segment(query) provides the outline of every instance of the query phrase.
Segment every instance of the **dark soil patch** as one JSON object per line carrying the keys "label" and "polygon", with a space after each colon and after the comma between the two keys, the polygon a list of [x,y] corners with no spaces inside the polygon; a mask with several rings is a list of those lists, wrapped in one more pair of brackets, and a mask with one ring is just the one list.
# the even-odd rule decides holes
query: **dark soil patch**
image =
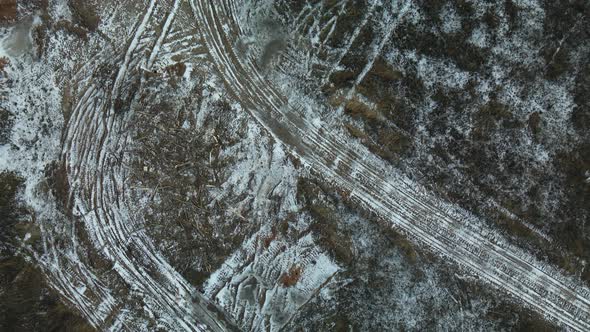
{"label": "dark soil patch", "polygon": [[100,22],[100,18],[96,12],[96,5],[94,1],[82,0],[70,0],[68,4],[73,14],[75,23],[80,25],[86,29],[92,32],[96,31]]}
{"label": "dark soil patch", "polygon": [[6,144],[9,142],[10,136],[10,132],[12,128],[14,120],[13,119],[13,115],[9,112],[8,111],[1,108],[0,109],[0,145]]}
{"label": "dark soil patch", "polygon": [[27,232],[31,235],[27,242],[36,247],[39,241],[38,232],[35,225],[29,221],[30,217],[25,207],[17,199],[17,192],[22,189],[23,180],[14,173],[2,172],[0,176],[0,331],[95,331],[83,318],[62,303],[58,295],[51,290],[44,279],[43,273],[16,251],[19,244],[16,239],[23,238]]}
{"label": "dark soil patch", "polygon": [[13,22],[16,20],[17,16],[17,1],[15,0],[0,0],[0,24]]}

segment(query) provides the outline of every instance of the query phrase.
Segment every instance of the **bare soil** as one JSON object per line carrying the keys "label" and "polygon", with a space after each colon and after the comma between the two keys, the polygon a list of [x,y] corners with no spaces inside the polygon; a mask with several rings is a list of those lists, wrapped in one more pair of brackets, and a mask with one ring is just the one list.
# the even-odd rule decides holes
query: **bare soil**
{"label": "bare soil", "polygon": [[16,0],[0,0],[0,24],[13,22],[16,20],[17,16],[17,5]]}

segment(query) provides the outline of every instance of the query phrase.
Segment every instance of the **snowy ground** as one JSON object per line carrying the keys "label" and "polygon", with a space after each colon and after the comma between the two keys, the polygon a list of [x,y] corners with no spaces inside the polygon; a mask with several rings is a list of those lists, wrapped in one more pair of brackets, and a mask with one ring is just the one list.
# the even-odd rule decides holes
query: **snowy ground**
{"label": "snowy ground", "polygon": [[[57,1],[13,27],[1,30],[0,56],[10,60],[2,77],[0,106],[14,117],[8,144],[0,145],[0,169],[19,173],[27,180],[23,197],[32,210],[41,233],[42,251],[23,238],[23,246],[66,302],[81,312],[98,330],[255,330],[308,329],[362,326],[369,328],[425,329],[433,318],[440,329],[497,329],[500,320],[476,318],[493,310],[497,295],[473,294],[468,307],[445,279],[444,261],[458,270],[450,274],[466,283],[489,286],[560,326],[575,330],[590,329],[590,290],[583,282],[515,245],[511,239],[477,215],[444,200],[416,180],[410,164],[393,164],[394,154],[368,144],[343,126],[351,108],[378,121],[383,117],[376,102],[367,96],[365,84],[377,69],[412,62],[427,90],[444,83],[446,89],[466,89],[469,75],[444,61],[390,51],[400,28],[423,19],[416,2],[323,2],[301,5],[268,1],[150,1],[76,4]],[[567,110],[574,106],[563,82],[538,81],[547,101]],[[491,46],[485,29],[474,29],[471,44],[490,49],[500,58],[527,43]],[[463,23],[451,5],[444,8],[444,33],[458,32]],[[526,113],[533,100],[515,98],[519,85],[498,98]],[[565,110],[550,118],[545,130],[557,131],[571,114]],[[418,258],[419,264],[433,264],[433,268],[408,267],[408,261],[417,261],[409,240],[432,259]],[[525,227],[550,243],[552,237],[524,220]],[[535,21],[539,8],[533,3],[519,3]],[[373,325],[364,318],[372,305],[381,312]],[[422,128],[416,129],[415,142],[431,139]],[[403,73],[382,69],[382,74],[396,81]],[[545,145],[554,147],[568,138],[558,135]],[[493,81],[481,81],[478,88],[486,94]],[[543,159],[555,152],[538,149],[536,158]],[[345,308],[349,318],[334,318],[338,308]],[[429,304],[425,292],[453,302],[434,300]],[[392,296],[382,296],[372,289],[378,285]],[[348,77],[343,87],[336,84],[337,75]],[[371,292],[371,303],[363,303],[363,291]],[[374,259],[380,251],[375,242],[383,245],[384,258]],[[364,52],[352,63],[351,56],[360,48]],[[430,111],[433,105],[413,105]],[[458,62],[468,70],[474,63]]]}

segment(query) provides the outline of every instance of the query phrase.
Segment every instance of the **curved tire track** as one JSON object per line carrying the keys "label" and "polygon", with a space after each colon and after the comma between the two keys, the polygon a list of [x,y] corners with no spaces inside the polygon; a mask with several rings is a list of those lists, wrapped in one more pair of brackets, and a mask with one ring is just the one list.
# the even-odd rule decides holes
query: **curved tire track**
{"label": "curved tire track", "polygon": [[506,243],[500,235],[485,226],[467,213],[437,200],[433,195],[401,175],[386,178],[386,168],[379,161],[367,157],[350,146],[344,137],[326,132],[303,119],[271,83],[264,78],[252,61],[238,58],[232,47],[232,38],[238,35],[233,13],[228,11],[236,6],[232,0],[190,0],[193,12],[201,28],[202,37],[209,50],[210,57],[231,92],[244,108],[254,116],[260,124],[327,182],[349,193],[351,200],[435,253],[453,261],[467,271],[476,275],[484,281],[510,294],[530,307],[562,326],[581,331],[590,330],[590,291],[578,282],[567,277],[554,268],[544,265],[518,248]]}
{"label": "curved tire track", "polygon": [[[127,172],[122,163],[129,137],[125,129],[131,113],[117,113],[114,105],[131,72],[137,70],[142,54],[139,43],[157,6],[155,0],[151,0],[122,56],[122,61],[113,84],[103,87],[92,81],[84,90],[64,130],[61,161],[67,167],[73,212],[82,219],[94,245],[106,258],[114,263],[113,268],[132,289],[143,296],[147,311],[155,313],[159,316],[158,324],[172,330],[202,331],[207,330],[219,331],[234,330],[234,326],[216,306],[212,304],[199,293],[167,262],[142,228],[142,221],[132,215],[125,199],[125,181]],[[154,61],[167,29],[157,41],[148,60],[149,65]],[[171,25],[178,0],[166,22],[167,26]],[[94,326],[105,328],[93,321]]]}

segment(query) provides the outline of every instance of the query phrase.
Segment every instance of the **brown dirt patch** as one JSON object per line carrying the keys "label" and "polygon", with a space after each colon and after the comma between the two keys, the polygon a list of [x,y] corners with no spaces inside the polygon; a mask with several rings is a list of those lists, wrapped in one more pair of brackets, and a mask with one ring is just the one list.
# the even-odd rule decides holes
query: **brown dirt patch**
{"label": "brown dirt patch", "polygon": [[293,266],[289,269],[288,273],[283,274],[280,279],[280,281],[284,287],[291,287],[295,285],[299,280],[301,278],[302,270],[299,266]]}
{"label": "brown dirt patch", "polygon": [[16,20],[17,14],[17,5],[16,0],[0,0],[0,23],[14,22]]}

